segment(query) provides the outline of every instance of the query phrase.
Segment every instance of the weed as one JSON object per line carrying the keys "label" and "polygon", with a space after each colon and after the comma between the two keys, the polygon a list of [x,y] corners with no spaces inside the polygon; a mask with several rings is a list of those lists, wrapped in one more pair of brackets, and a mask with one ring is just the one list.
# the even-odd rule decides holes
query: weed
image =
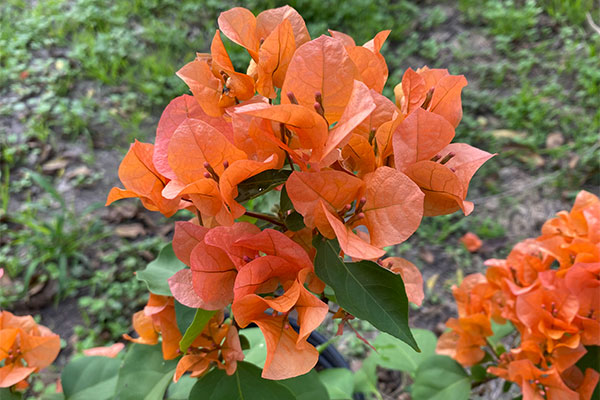
{"label": "weed", "polygon": [[561,22],[565,20],[574,25],[582,25],[586,19],[586,13],[591,12],[593,9],[595,0],[541,0],[540,2],[542,7],[548,14]]}
{"label": "weed", "polygon": [[[133,243],[124,243],[115,249],[104,254],[101,258],[102,265],[108,265],[108,268],[94,271],[92,276],[85,281],[86,293],[78,299],[78,305],[85,324],[76,328],[75,332],[81,340],[77,345],[81,349],[98,345],[107,342],[118,340],[124,332],[128,332],[131,321],[131,315],[143,307],[147,299],[147,288],[144,283],[134,278],[134,273],[143,265],[148,262],[148,258],[156,256],[165,243],[161,239],[155,237]],[[145,253],[147,258],[142,257]]]}
{"label": "weed", "polygon": [[[19,284],[12,288],[0,288],[2,292],[0,307],[6,307],[5,302],[28,296],[28,290],[33,283],[44,285],[52,280],[58,282],[57,300],[73,292],[78,286],[78,279],[85,275],[85,266],[89,261],[86,254],[86,248],[109,234],[99,220],[89,217],[90,209],[77,216],[67,205],[62,197],[45,178],[34,172],[29,172],[30,178],[50,196],[37,201],[26,203],[21,212],[14,215],[6,214],[9,223],[0,224],[0,233],[8,239],[0,248],[0,262],[6,269],[7,273],[11,279],[19,278]],[[46,212],[53,204],[58,204],[59,208],[47,216]]]}

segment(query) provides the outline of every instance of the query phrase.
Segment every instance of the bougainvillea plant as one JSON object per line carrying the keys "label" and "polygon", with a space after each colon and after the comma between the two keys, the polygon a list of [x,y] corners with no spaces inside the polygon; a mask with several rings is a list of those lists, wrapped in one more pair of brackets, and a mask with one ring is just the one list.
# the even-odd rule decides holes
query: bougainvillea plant
{"label": "bougainvillea plant", "polygon": [[[516,245],[505,260],[492,259],[485,262],[488,267],[485,275],[479,273],[467,276],[453,291],[458,307],[458,318],[450,318],[446,324],[449,330],[440,337],[437,346],[437,353],[451,356],[464,366],[485,366],[489,374],[515,383],[521,387],[524,400],[590,400],[599,381],[600,355],[598,351],[600,344],[600,200],[593,194],[583,191],[578,194],[571,212],[562,211],[543,225],[541,236],[523,241]],[[518,333],[513,344],[506,348],[504,344],[494,346],[488,339],[493,335],[492,321],[498,324],[512,324]]]}
{"label": "bougainvillea plant", "polygon": [[[311,40],[302,17],[290,6],[263,11],[257,16],[245,8],[234,8],[220,15],[209,53],[200,53],[176,73],[193,93],[175,98],[166,108],[159,122],[154,144],[134,142],[118,169],[123,188],[112,188],[106,204],[125,198],[138,197],[146,208],[170,217],[183,208],[197,216],[187,222],[177,222],[171,249],[182,263],[167,275],[148,269],[138,276],[148,281],[152,293],[145,309],[133,317],[138,343],[157,344],[161,335],[164,360],[179,358],[174,380],[187,371],[201,377],[214,366],[232,375],[244,357],[238,331],[254,323],[263,333],[268,351],[261,377],[275,381],[305,374],[316,365],[319,353],[306,339],[322,323],[334,302],[339,305],[342,324],[352,316],[370,321],[375,327],[419,349],[408,326],[408,300],[420,304],[423,297],[421,275],[413,264],[401,258],[385,258],[385,247],[401,243],[414,233],[424,216],[445,215],[459,210],[468,216],[474,205],[466,199],[469,183],[475,171],[493,155],[465,144],[451,142],[462,116],[461,91],[468,84],[464,76],[450,75],[446,69],[408,69],[394,90],[395,102],[382,95],[389,71],[380,51],[390,31],[383,31],[360,47],[348,35],[335,31]],[[281,192],[277,211],[269,215],[246,209],[245,203],[272,190]],[[246,49],[251,59],[245,72],[236,71],[223,44],[222,35]],[[194,308],[193,337],[178,327],[177,307]],[[298,331],[291,327],[289,318],[297,319]],[[169,282],[159,283],[153,283],[157,276]]]}
{"label": "bougainvillea plant", "polygon": [[[287,5],[255,15],[247,9],[236,7],[220,15],[209,53],[200,53],[176,73],[192,91],[171,101],[160,118],[154,144],[134,142],[119,167],[119,177],[124,187],[111,189],[106,205],[125,198],[139,198],[145,207],[169,217],[184,209],[196,217],[176,223],[172,245],[164,249],[156,260],[136,275],[147,283],[151,294],[145,309],[134,315],[135,338],[124,336],[134,343],[122,360],[116,357],[120,348],[95,349],[92,356],[73,360],[62,373],[63,398],[163,398],[171,381],[199,378],[188,398],[231,399],[235,398],[288,399],[300,390],[317,386],[305,381],[289,381],[295,377],[309,377],[320,353],[307,339],[332,309],[342,328],[351,318],[360,318],[418,350],[418,345],[408,326],[408,301],[418,304],[423,300],[422,278],[416,267],[407,260],[385,256],[385,248],[405,241],[418,228],[423,217],[449,214],[460,210],[468,216],[474,205],[466,199],[470,180],[479,167],[493,155],[452,139],[462,116],[461,91],[468,81],[443,69],[408,69],[394,89],[394,102],[381,95],[389,74],[381,49],[390,31],[383,31],[360,47],[345,33],[333,31],[312,40],[300,14]],[[27,354],[31,348],[23,327],[17,344],[26,363],[17,366],[10,355],[0,372],[15,365],[20,378],[7,381],[11,386],[53,359],[49,349],[41,360]],[[252,343],[239,331],[253,324],[259,328],[267,348],[262,370],[245,361],[244,349]],[[221,35],[246,49],[251,60],[244,73],[234,69]],[[268,215],[248,208],[249,201],[273,190],[280,192],[276,211]]]}

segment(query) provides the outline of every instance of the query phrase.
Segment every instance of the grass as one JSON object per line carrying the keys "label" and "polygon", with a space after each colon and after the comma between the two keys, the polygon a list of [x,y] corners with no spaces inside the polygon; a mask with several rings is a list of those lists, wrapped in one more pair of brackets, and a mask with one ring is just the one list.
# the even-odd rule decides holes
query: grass
{"label": "grass", "polygon": [[[6,222],[0,225],[0,233],[8,239],[8,245],[0,246],[0,265],[3,265],[10,278],[19,278],[14,286],[0,287],[0,307],[7,307],[17,299],[29,297],[32,284],[45,286],[53,281],[59,283],[54,297],[56,301],[72,293],[79,286],[78,282],[85,274],[89,259],[83,250],[95,242],[109,235],[104,225],[89,215],[92,210],[88,210],[76,216],[73,210],[69,208],[62,197],[45,178],[35,172],[31,172],[31,177],[49,196],[26,204],[16,215],[6,214]],[[55,206],[56,210],[48,215],[47,209]]]}
{"label": "grass", "polygon": [[[61,284],[56,299],[77,295],[84,322],[76,329],[80,348],[117,340],[129,325],[129,316],[143,305],[145,289],[131,275],[148,260],[139,254],[156,254],[160,239],[120,239],[107,244],[102,240],[114,230],[97,212],[82,214],[66,203],[54,188],[60,177],[38,179],[42,171],[38,161],[48,145],[57,154],[77,144],[82,148],[80,157],[93,171],[98,151],[124,151],[133,139],[151,140],[159,114],[170,100],[188,90],[174,73],[198,51],[207,51],[218,14],[234,4],[215,0],[198,1],[190,0],[47,0],[43,1],[7,0],[0,3],[0,230],[0,264],[5,265],[14,287],[0,289],[0,307],[8,307],[26,298],[30,284],[56,280]],[[360,45],[374,36],[380,29],[393,29],[384,51],[391,73],[385,92],[390,98],[406,67],[448,67],[452,72],[466,75],[470,83],[463,96],[464,118],[457,131],[457,139],[500,154],[476,176],[472,191],[489,195],[503,192],[496,179],[499,168],[513,164],[534,174],[556,174],[549,185],[571,193],[583,185],[594,184],[598,174],[600,115],[600,38],[584,26],[585,14],[592,11],[593,0],[485,0],[464,0],[432,6],[417,2],[306,0],[289,1],[249,0],[243,4],[256,12],[288,3],[302,13],[313,38],[330,28],[351,34]],[[412,242],[404,244],[407,249],[419,242],[445,247],[457,266],[468,262],[468,254],[456,247],[457,237],[470,230],[487,240],[505,236],[505,227],[490,216],[461,217],[453,216],[426,219]],[[240,69],[250,59],[243,50],[227,42],[234,64]],[[561,134],[563,143],[550,148],[545,145],[549,132]],[[273,201],[265,198],[256,201],[255,207],[271,208]],[[543,166],[527,163],[534,156],[544,159]],[[94,175],[82,184],[96,184],[102,176]],[[513,132],[503,136],[497,134],[498,129]],[[88,267],[92,258],[97,268]],[[77,184],[68,190],[81,190]]]}

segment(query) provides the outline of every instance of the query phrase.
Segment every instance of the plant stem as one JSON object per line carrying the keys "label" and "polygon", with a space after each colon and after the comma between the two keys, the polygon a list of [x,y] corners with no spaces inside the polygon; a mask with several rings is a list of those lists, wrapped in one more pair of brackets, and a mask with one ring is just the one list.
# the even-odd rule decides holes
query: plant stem
{"label": "plant stem", "polygon": [[498,361],[500,357],[497,353],[494,347],[486,337],[485,341],[486,340],[487,345],[491,351],[493,356],[494,356],[495,360]]}
{"label": "plant stem", "polygon": [[273,216],[265,214],[252,212],[250,211],[246,211],[245,215],[255,218],[267,221],[273,224],[281,227],[285,227],[285,224],[280,221]]}

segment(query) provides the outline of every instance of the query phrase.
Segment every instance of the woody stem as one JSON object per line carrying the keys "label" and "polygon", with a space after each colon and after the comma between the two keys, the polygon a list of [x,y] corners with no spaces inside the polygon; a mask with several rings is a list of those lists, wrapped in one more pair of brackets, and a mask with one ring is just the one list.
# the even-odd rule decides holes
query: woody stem
{"label": "woody stem", "polygon": [[295,171],[294,164],[290,155],[287,151],[285,151],[287,159],[288,162],[292,171]]}
{"label": "woody stem", "polygon": [[246,210],[245,215],[255,218],[267,221],[273,224],[278,226],[285,227],[285,224],[280,221],[273,216],[265,214],[252,212],[251,211],[247,211]]}

